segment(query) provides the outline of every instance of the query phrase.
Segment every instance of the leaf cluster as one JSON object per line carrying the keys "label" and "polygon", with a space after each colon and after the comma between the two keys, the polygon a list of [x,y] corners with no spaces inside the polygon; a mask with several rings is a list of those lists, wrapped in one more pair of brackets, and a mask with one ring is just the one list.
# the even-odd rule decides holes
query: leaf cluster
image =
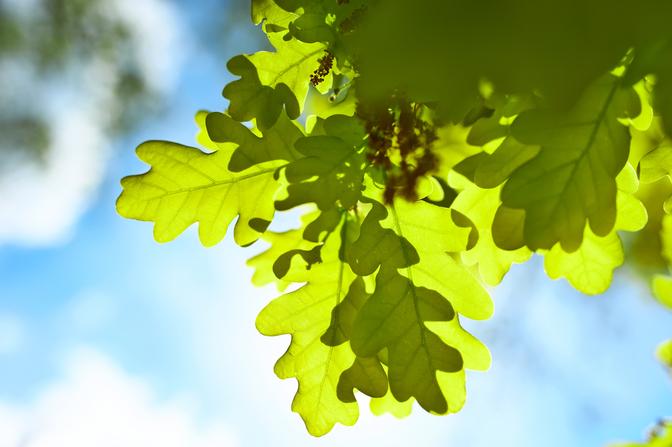
{"label": "leaf cluster", "polygon": [[[154,222],[154,236],[160,242],[170,241],[196,222],[203,245],[218,244],[235,219],[234,240],[243,247],[262,239],[269,247],[249,260],[255,285],[275,283],[284,294],[267,304],[256,321],[259,331],[269,336],[291,334],[291,344],[274,369],[279,378],[295,378],[299,386],[291,408],[302,417],[310,433],[323,436],[337,423],[352,425],[358,416],[357,394],[369,395],[374,413],[408,414],[413,401],[435,415],[458,411],[464,405],[466,370],[486,370],[491,362],[487,348],[463,328],[464,319],[485,320],[494,312],[486,285],[498,285],[513,263],[525,262],[535,253],[543,258],[550,278],[564,278],[586,294],[600,294],[609,287],[614,270],[631,254],[635,267],[655,276],[654,292],[665,305],[672,303],[672,279],[664,273],[672,257],[672,204],[669,180],[672,170],[672,111],[667,108],[672,71],[668,56],[672,37],[663,25],[672,12],[666,2],[648,0],[636,8],[601,0],[591,3],[523,0],[514,4],[498,2],[425,2],[342,0],[252,0],[252,21],[262,27],[275,51],[235,56],[226,66],[238,78],[223,89],[229,103],[227,111],[198,113],[200,149],[162,141],[143,142],[137,155],[152,166],[147,173],[124,178],[117,208],[124,217]],[[303,212],[301,227],[282,233],[267,230],[276,213],[292,209]],[[669,365],[669,343],[658,350]],[[642,243],[653,235],[658,244]]]}

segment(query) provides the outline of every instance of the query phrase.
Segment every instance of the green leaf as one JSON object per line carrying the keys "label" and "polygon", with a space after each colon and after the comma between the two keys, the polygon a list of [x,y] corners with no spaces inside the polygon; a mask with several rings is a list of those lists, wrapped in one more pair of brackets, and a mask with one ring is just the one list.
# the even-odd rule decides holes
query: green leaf
{"label": "green leaf", "polygon": [[358,121],[354,118],[341,115],[335,115],[326,119],[323,124],[325,134],[307,136],[296,141],[295,147],[304,157],[289,164],[285,171],[286,180],[290,183],[287,189],[287,197],[277,202],[275,207],[279,210],[286,210],[305,203],[315,203],[322,211],[337,207],[347,209],[354,207],[361,195],[364,172],[365,157],[363,151],[363,144],[364,133]]}
{"label": "green leaf", "polygon": [[510,177],[513,172],[533,158],[539,153],[539,147],[523,144],[519,142],[513,137],[508,137],[502,143],[493,153],[482,159],[475,169],[474,176],[474,182],[479,186],[483,188],[494,188],[502,184]]}
{"label": "green leaf", "polygon": [[360,276],[353,281],[347,294],[343,300],[333,309],[330,326],[322,337],[324,344],[331,343],[337,345],[349,340],[355,318],[364,303],[368,298],[364,281]]}
{"label": "green leaf", "polygon": [[455,170],[466,177],[481,188],[495,188],[506,181],[514,171],[537,155],[539,151],[539,146],[523,144],[511,136],[510,124],[516,116],[533,105],[531,100],[514,96],[501,97],[494,95],[489,101],[495,109],[492,116],[481,119],[471,127],[465,143],[482,147],[483,151],[476,154],[462,161]]}
{"label": "green leaf", "polygon": [[[255,118],[260,129],[266,129],[274,125],[284,106],[288,118],[297,119],[301,113],[301,106],[290,86],[281,80],[275,81],[271,84],[266,84],[260,79],[255,64],[250,56],[239,55],[232,58],[226,65],[229,71],[241,78],[226,85],[222,93],[230,102],[228,112],[231,117],[238,121],[249,121]],[[272,35],[283,31],[288,32],[290,23],[299,16],[281,8],[272,0],[252,0],[252,22],[256,25],[263,22],[263,29],[267,34]]]}
{"label": "green leaf", "polygon": [[288,275],[294,281],[304,279],[307,283],[299,289],[275,299],[262,310],[257,319],[256,326],[262,334],[271,336],[291,334],[291,343],[287,351],[276,363],[275,372],[282,379],[294,377],[300,383],[291,409],[300,414],[311,434],[321,436],[330,431],[336,423],[351,425],[358,419],[358,408],[356,402],[345,402],[338,398],[337,387],[341,374],[353,364],[355,357],[348,343],[337,344],[327,336],[328,345],[320,340],[330,326],[333,309],[344,300],[349,287],[355,279],[347,264],[338,258],[342,242],[337,233],[332,233],[322,250],[322,263],[314,265],[310,270]]}
{"label": "green leaf", "polygon": [[605,77],[586,91],[577,105],[567,113],[536,110],[524,112],[514,121],[511,131],[513,136],[522,143],[542,146],[539,155],[516,170],[503,188],[501,198],[505,207],[525,209],[524,234],[526,245],[531,249],[550,249],[558,241],[568,253],[577,250],[581,244],[587,220],[591,229],[597,236],[605,236],[612,230],[616,216],[616,177],[627,161],[630,137],[627,128],[618,122],[618,117],[637,114],[627,109],[633,90],[621,88],[618,78]]}
{"label": "green leaf", "polygon": [[450,183],[457,188],[462,189],[453,204],[453,208],[467,215],[479,230],[479,236],[475,246],[469,250],[462,253],[461,258],[466,265],[478,265],[480,275],[487,284],[494,285],[499,284],[513,263],[521,263],[527,261],[533,254],[525,246],[514,250],[504,250],[498,247],[493,239],[492,228],[496,212],[500,204],[499,196],[501,188],[489,189],[483,189],[468,181],[453,176]]}
{"label": "green leaf", "polygon": [[657,111],[661,113],[665,130],[668,135],[672,135],[672,106],[670,105],[672,102],[672,69],[668,69],[661,78],[660,77],[655,89],[654,103]]}
{"label": "green leaf", "polygon": [[327,43],[335,41],[337,37],[335,29],[326,22],[328,12],[321,8],[318,10],[310,10],[304,13],[289,25],[291,36],[308,43],[321,42]]}
{"label": "green leaf", "polygon": [[639,169],[640,175],[640,180],[644,183],[652,183],[666,176],[670,176],[672,173],[672,145],[668,140],[643,157],[640,161]]}
{"label": "green leaf", "polygon": [[286,276],[291,267],[292,260],[297,256],[301,257],[306,264],[306,268],[310,269],[312,265],[322,262],[321,253],[322,245],[317,245],[309,249],[294,249],[284,253],[276,259],[273,265],[273,271],[275,276],[280,279]]}
{"label": "green leaf", "polygon": [[274,0],[280,7],[287,11],[294,12],[301,8],[306,8],[315,3],[319,3],[314,0]]}
{"label": "green leaf", "polygon": [[[252,22],[256,25],[260,24],[263,20],[266,27],[268,24],[287,29],[289,23],[298,16],[278,6],[274,0],[251,0],[251,14]],[[265,30],[268,34],[269,31],[265,26]]]}
{"label": "green leaf", "polygon": [[436,378],[436,371],[456,372],[462,369],[463,361],[459,351],[444,344],[437,335],[429,331],[424,324],[425,321],[449,321],[455,317],[454,310],[448,301],[436,292],[423,288],[416,287],[406,278],[398,274],[394,269],[383,267],[376,277],[376,290],[360,311],[355,322],[351,343],[353,351],[359,356],[370,357],[377,355],[380,350],[387,348],[389,357],[389,379],[392,392],[397,400],[404,401],[413,396],[427,412],[444,413],[449,409]]}
{"label": "green leaf", "polygon": [[493,116],[480,119],[472,125],[466,138],[466,142],[470,145],[481,147],[484,146],[494,140],[508,136],[508,126],[504,125],[500,123],[501,115],[496,113]]}
{"label": "green leaf", "polygon": [[[611,284],[614,270],[623,264],[624,259],[623,246],[616,230],[639,231],[647,224],[647,214],[644,205],[631,194],[637,189],[637,180],[636,175],[630,166],[627,166],[619,177],[619,189],[617,197],[617,217],[613,230],[604,237],[599,237],[586,225],[582,244],[577,251],[568,253],[558,244],[545,254],[545,268],[548,275],[554,279],[565,277],[577,290],[590,295],[595,295],[605,292]],[[634,191],[629,182],[628,175],[634,177]]]}
{"label": "green leaf", "polygon": [[437,379],[444,396],[447,398],[449,411],[453,413],[460,411],[463,407],[466,401],[466,369],[482,371],[489,369],[491,361],[491,357],[487,347],[473,336],[463,329],[457,318],[447,322],[427,322],[427,326],[433,333],[437,334],[444,343],[455,348],[461,353],[465,368],[456,372],[437,372]]}
{"label": "green leaf", "polygon": [[263,137],[258,136],[245,126],[222,113],[215,112],[207,115],[206,124],[208,135],[214,143],[225,143],[232,142],[238,145],[232,155],[228,164],[228,169],[233,172],[241,172],[255,165],[272,161],[293,161],[301,156],[294,151],[294,143],[303,136],[302,131],[291,121],[285,117],[280,118],[273,127],[263,131]]}
{"label": "green leaf", "polygon": [[452,210],[432,205],[422,201],[411,203],[398,199],[394,204],[394,213],[382,222],[383,227],[393,229],[411,244],[419,255],[420,262],[407,271],[401,270],[403,276],[412,275],[412,281],[418,286],[435,290],[448,299],[458,313],[472,319],[480,320],[489,318],[493,311],[493,304],[487,292],[474,276],[447,253],[460,253],[468,248],[471,229],[455,224]]}
{"label": "green leaf", "polygon": [[359,275],[366,276],[373,274],[382,264],[399,268],[420,262],[414,247],[405,239],[401,239],[392,229],[384,229],[379,222],[387,217],[388,213],[384,206],[374,201],[370,201],[371,209],[366,216],[361,225],[359,238],[349,246],[346,252],[346,257],[352,269]]}
{"label": "green leaf", "polygon": [[465,143],[469,129],[458,125],[447,125],[437,129],[437,140],[433,144],[434,151],[440,159],[439,169],[436,175],[442,178],[446,178],[450,170],[464,160],[481,152],[480,148],[466,144]]}
{"label": "green leaf", "polygon": [[227,84],[223,91],[223,96],[230,101],[228,112],[231,117],[238,121],[249,121],[253,119],[257,119],[257,124],[262,130],[271,127],[277,120],[284,107],[289,118],[296,119],[300,114],[300,106],[294,94],[286,84],[278,83],[273,87],[262,84],[257,73],[257,69],[247,56],[240,55],[228,60],[227,69],[233,74],[241,77],[240,79]]}
{"label": "green leaf", "polygon": [[[351,366],[341,374],[337,388],[337,394],[340,400],[347,402],[355,402],[355,397],[353,391],[356,387],[365,394],[372,397],[381,397],[385,395],[388,389],[387,375],[377,357],[357,357]],[[353,281],[347,294],[341,303],[334,307],[332,313],[331,324],[321,339],[323,343],[329,346],[336,346],[350,340],[355,319],[365,302],[369,297],[366,291],[364,280],[360,276]]]}
{"label": "green leaf", "polygon": [[225,143],[216,144],[210,140],[207,144],[209,148],[218,147],[218,151],[206,153],[198,149],[170,142],[150,141],[138,146],[137,153],[139,158],[152,166],[147,173],[127,177],[122,180],[123,191],[117,201],[117,210],[123,217],[154,222],[154,237],[159,242],[166,242],[174,239],[193,223],[199,222],[199,237],[204,246],[212,246],[222,240],[231,221],[239,215],[234,230],[234,238],[239,245],[249,245],[258,239],[261,233],[249,223],[255,219],[271,221],[274,213],[273,200],[280,186],[274,176],[275,171],[285,162],[275,161],[261,163],[239,172],[231,172],[228,167],[236,148],[235,144]]}
{"label": "green leaf", "polygon": [[[302,110],[309,87],[310,75],[320,66],[318,60],[325,55],[326,46],[320,43],[306,43],[295,40],[286,41],[276,34],[267,35],[276,52],[258,52],[248,57],[250,61],[256,66],[261,84],[274,87],[280,83],[285,83],[295,95]],[[327,86],[331,84],[331,74],[329,74],[321,85]]]}
{"label": "green leaf", "polygon": [[394,416],[395,418],[400,419],[407,417],[411,414],[414,400],[410,399],[404,402],[400,402],[394,397],[390,391],[381,398],[371,398],[370,407],[372,413],[378,416],[388,413]]}
{"label": "green leaf", "polygon": [[337,386],[337,395],[340,400],[346,402],[355,402],[354,388],[373,398],[379,398],[384,396],[388,389],[388,382],[386,373],[377,357],[359,357],[358,355],[352,365],[342,373]]}
{"label": "green leaf", "polygon": [[287,11],[300,12],[300,16],[289,25],[291,33],[285,39],[293,37],[304,42],[320,42],[329,43],[331,47],[341,47],[340,40],[341,34],[347,32],[348,28],[352,27],[357,20],[357,14],[361,13],[367,6],[366,0],[349,0],[345,1],[329,0],[314,1],[310,0],[305,1],[299,0],[277,0],[278,4]]}
{"label": "green leaf", "polygon": [[599,237],[586,228],[582,244],[579,249],[571,253],[567,253],[558,245],[554,246],[545,256],[545,269],[549,277],[553,279],[564,277],[577,289],[589,295],[595,295],[600,294],[607,290],[611,282],[614,270],[622,264],[624,259],[621,242],[617,234],[611,233],[604,237]]}
{"label": "green leaf", "polygon": [[[449,337],[446,341],[427,327],[430,321],[457,321],[453,301],[467,314],[478,317],[486,317],[492,310],[487,294],[473,277],[446,253],[465,249],[470,229],[459,227],[453,222],[451,211],[422,201],[411,204],[398,200],[387,217],[382,206],[374,202],[361,227],[359,236],[347,253],[354,271],[365,275],[377,269],[375,290],[358,314],[354,324],[351,345],[357,356],[372,357],[386,350],[390,389],[396,400],[405,401],[413,397],[429,412],[443,413],[461,408],[464,400],[464,376],[459,374],[464,366],[463,355],[451,343],[455,342]],[[438,285],[436,291],[418,284],[418,280]],[[440,372],[457,374],[441,380]],[[425,238],[430,232],[435,240]]]}
{"label": "green leaf", "polygon": [[314,213],[318,216],[312,220],[305,227],[302,237],[308,241],[319,242],[329,235],[339,224],[343,216],[343,210],[335,207],[328,210]]}
{"label": "green leaf", "polygon": [[495,215],[492,226],[492,232],[493,240],[498,247],[504,250],[516,250],[525,247],[524,230],[525,217],[526,215],[525,210],[519,209],[509,208],[501,204],[495,213]]}
{"label": "green leaf", "polygon": [[283,254],[295,250],[309,250],[316,246],[315,242],[306,241],[303,237],[303,230],[297,229],[281,233],[277,233],[268,231],[263,234],[262,239],[270,244],[269,248],[263,252],[251,258],[247,261],[247,265],[253,268],[254,272],[252,278],[252,283],[257,286],[262,286],[271,283],[276,283],[278,290],[283,291],[292,283],[277,277],[273,270],[273,266],[278,258]]}
{"label": "green leaf", "polygon": [[[242,78],[232,82],[224,88],[223,95],[230,101],[229,114],[238,121],[247,121],[257,117],[260,129],[269,128],[274,124],[284,106],[288,116],[293,120],[299,116],[303,108],[310,84],[310,76],[320,65],[319,60],[325,53],[325,45],[318,43],[305,43],[295,39],[285,40],[276,32],[268,32],[267,36],[276,51],[272,52],[263,51],[250,55],[241,55],[233,57],[226,66],[234,74]],[[280,28],[289,22],[295,15],[288,16],[273,9],[271,14],[260,5],[258,10],[253,10],[253,19],[257,20],[270,14]],[[332,76],[330,72],[321,85],[330,85]]]}

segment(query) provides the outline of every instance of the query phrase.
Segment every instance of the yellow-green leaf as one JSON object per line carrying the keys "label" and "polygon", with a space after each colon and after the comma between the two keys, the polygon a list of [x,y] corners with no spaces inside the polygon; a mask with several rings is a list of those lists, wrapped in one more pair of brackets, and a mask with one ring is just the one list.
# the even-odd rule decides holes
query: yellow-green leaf
{"label": "yellow-green leaf", "polygon": [[[325,45],[320,43],[305,43],[295,39],[285,40],[277,32],[268,36],[271,43],[276,50],[275,52],[259,52],[247,57],[256,66],[261,84],[274,87],[280,83],[287,85],[297,98],[302,110],[310,83],[310,74],[320,66],[318,60],[325,55]],[[331,73],[325,79],[321,85],[331,86]]]}
{"label": "yellow-green leaf", "polygon": [[234,228],[234,238],[239,245],[247,245],[258,239],[261,233],[250,226],[250,221],[254,219],[269,222],[274,214],[273,199],[280,186],[272,175],[281,164],[277,163],[256,166],[239,173],[231,173],[227,167],[233,147],[208,154],[194,148],[168,142],[150,141],[139,146],[137,150],[138,157],[152,166],[151,170],[144,174],[126,177],[122,181],[123,191],[117,202],[117,210],[123,217],[154,222],[154,237],[159,242],[166,242],[174,239],[193,223],[199,222],[199,237],[204,246],[212,246],[222,240],[230,223],[236,216],[240,216]]}
{"label": "yellow-green leaf", "polygon": [[[412,280],[416,285],[435,290],[448,299],[458,313],[472,319],[487,319],[492,315],[493,305],[489,295],[469,271],[446,253],[460,253],[467,249],[471,229],[459,226],[455,223],[450,209],[437,206],[421,201],[411,203],[398,199],[394,205],[394,213],[382,222],[382,226],[395,230],[415,248],[419,255],[419,264],[412,266]],[[401,275],[408,276],[408,271],[402,270]]]}
{"label": "yellow-green leaf", "polygon": [[261,253],[251,258],[247,261],[247,265],[253,268],[254,272],[252,278],[252,283],[257,286],[262,286],[274,282],[280,291],[284,290],[292,282],[286,280],[277,278],[273,271],[273,266],[277,259],[283,254],[293,250],[308,250],[314,248],[316,244],[314,242],[306,241],[303,237],[303,230],[299,229],[279,233],[268,231],[262,235],[262,240],[269,243],[270,247]]}
{"label": "yellow-green leaf", "polygon": [[462,259],[466,265],[478,265],[480,275],[487,284],[498,285],[513,263],[521,263],[529,259],[532,253],[525,246],[514,250],[505,250],[498,247],[493,239],[492,228],[496,212],[500,204],[499,196],[501,188],[483,189],[463,178],[453,175],[451,179],[451,184],[461,190],[453,204],[453,208],[468,216],[478,229],[478,240],[476,245],[469,250],[462,253]]}
{"label": "yellow-green leaf", "polygon": [[[275,196],[281,185],[274,175],[276,170],[294,157],[293,141],[302,135],[300,130],[288,120],[279,120],[276,127],[267,130],[263,137],[256,136],[250,130],[221,114],[208,114],[206,119],[202,113],[196,117],[200,124],[207,123],[208,134],[200,133],[199,138],[209,149],[218,148],[209,154],[196,148],[169,142],[151,141],[141,144],[137,150],[138,157],[150,165],[151,169],[146,173],[127,177],[122,180],[123,191],[117,201],[117,210],[124,217],[154,222],[154,238],[161,243],[174,239],[193,223],[199,222],[199,237],[204,246],[212,246],[222,240],[231,221],[239,216],[234,229],[234,238],[239,245],[249,245],[258,239],[273,218]],[[240,147],[228,141],[239,142]],[[233,160],[235,172],[230,169]]]}
{"label": "yellow-green leaf", "polygon": [[[377,270],[375,289],[358,314],[353,327],[351,342],[353,350],[358,356],[369,357],[385,352],[391,393],[399,402],[414,398],[427,411],[438,413],[457,411],[464,403],[464,357],[471,356],[471,352],[460,352],[459,347],[468,351],[475,349],[449,337],[442,337],[428,328],[431,321],[457,322],[456,310],[478,317],[486,318],[493,309],[486,292],[469,273],[452,259],[448,253],[463,250],[468,242],[470,229],[454,224],[451,210],[422,202],[409,203],[397,200],[388,213],[378,202],[371,202],[372,207],[362,224],[358,239],[352,243],[348,256],[355,271],[366,275]],[[436,285],[436,291],[419,283]],[[427,238],[431,233],[436,239]]]}
{"label": "yellow-green leaf", "polygon": [[633,169],[627,165],[618,178],[619,191],[617,197],[617,215],[614,227],[610,233],[603,237],[597,236],[586,224],[583,240],[577,251],[567,253],[558,242],[545,256],[545,268],[548,275],[554,279],[565,277],[577,290],[590,295],[597,295],[607,290],[611,283],[614,270],[623,264],[624,260],[623,246],[617,230],[638,231],[646,225],[647,219],[647,214],[643,204],[632,194],[637,188],[638,183]]}
{"label": "yellow-green leaf", "polygon": [[390,414],[398,419],[402,419],[411,415],[414,399],[409,399],[403,402],[397,401],[389,390],[383,397],[377,398],[372,398],[370,402],[370,408],[373,414],[380,416],[384,414]]}
{"label": "yellow-green leaf", "polygon": [[321,339],[330,325],[333,309],[342,302],[355,276],[338,255],[341,248],[341,240],[335,232],[327,241],[322,250],[322,263],[314,265],[305,274],[307,283],[299,289],[275,299],[262,310],[257,319],[256,326],[262,334],[271,336],[291,334],[291,343],[287,351],[276,363],[275,372],[281,379],[296,377],[299,385],[291,409],[300,414],[311,434],[321,436],[330,431],[336,423],[351,425],[358,419],[358,407],[356,402],[344,402],[337,397],[337,386],[341,374],[353,364],[355,357],[348,343],[335,343],[325,344]]}

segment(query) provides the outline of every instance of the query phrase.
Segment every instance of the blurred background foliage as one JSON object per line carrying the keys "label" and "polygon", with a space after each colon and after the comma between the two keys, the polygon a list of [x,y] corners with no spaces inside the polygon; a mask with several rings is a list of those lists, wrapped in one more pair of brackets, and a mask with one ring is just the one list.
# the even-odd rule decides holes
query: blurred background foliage
{"label": "blurred background foliage", "polygon": [[[266,47],[266,43],[250,24],[248,2],[242,1],[202,0],[197,7],[185,0],[0,0],[0,156],[0,209],[0,244],[46,246],[61,243],[71,236],[76,222],[92,204],[113,156],[121,148],[132,148],[137,142],[118,144],[127,136],[182,110],[191,115],[204,103],[186,105],[180,90],[190,90],[189,83],[202,89],[211,88],[202,80],[226,77],[225,65],[232,52],[243,48],[251,51]],[[219,80],[217,89],[208,92],[213,105],[224,82]],[[42,223],[49,215],[50,225]]]}
{"label": "blurred background foliage", "polygon": [[[151,105],[156,98],[142,75],[129,34],[129,26],[117,15],[111,14],[107,2],[96,0],[45,0],[39,4],[13,6],[5,2],[0,5],[0,79],[7,88],[0,90],[0,151],[21,151],[33,159],[40,160],[49,147],[50,139],[50,128],[41,108],[40,98],[35,95],[34,83],[54,83],[53,88],[59,88],[55,80],[91,58],[101,59],[116,68],[119,72],[112,87],[114,96],[130,113],[116,114],[110,122],[109,131],[121,131],[134,122],[142,109]],[[12,82],[12,77],[27,76],[31,82]]]}
{"label": "blurred background foliage", "polygon": [[[9,165],[7,161],[18,157],[24,161],[43,162],[53,139],[49,116],[45,113],[43,99],[40,95],[42,88],[57,89],[63,78],[71,77],[93,60],[104,66],[108,73],[114,73],[113,82],[107,87],[114,100],[107,107],[110,118],[105,130],[112,135],[123,133],[138,125],[144,115],[161,113],[166,99],[161,80],[149,78],[142,52],[138,50],[138,33],[126,7],[118,8],[125,2],[110,2],[102,0],[1,0],[0,5],[0,81],[4,87],[0,91],[0,167]],[[249,25],[249,5],[242,1],[235,1],[226,6],[226,14],[204,14],[198,18],[203,26],[195,37],[197,45],[208,44],[213,52],[220,50],[233,39],[246,40],[263,48],[264,44]],[[211,6],[200,8],[205,12],[212,12]]]}

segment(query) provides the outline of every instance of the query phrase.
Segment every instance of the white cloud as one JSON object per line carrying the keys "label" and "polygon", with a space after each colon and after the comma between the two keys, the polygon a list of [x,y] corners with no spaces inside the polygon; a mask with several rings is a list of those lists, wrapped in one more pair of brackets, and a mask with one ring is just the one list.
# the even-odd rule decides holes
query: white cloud
{"label": "white cloud", "polygon": [[173,447],[231,447],[239,445],[224,423],[216,422],[205,426],[199,422],[193,406],[185,399],[158,402],[146,383],[125,373],[108,358],[93,350],[81,349],[68,357],[64,378],[47,386],[30,406],[24,407],[0,403],[0,445],[10,447],[145,447],[150,446]]}
{"label": "white cloud", "polygon": [[[114,63],[95,56],[85,60],[71,60],[67,70],[55,77],[45,77],[24,60],[17,59],[5,62],[0,70],[0,80],[7,88],[0,95],[0,99],[8,104],[25,105],[26,98],[40,99],[40,111],[48,122],[51,139],[43,164],[27,160],[7,159],[0,178],[0,244],[45,245],[57,243],[67,239],[80,216],[89,206],[102,179],[108,159],[110,142],[106,130],[123,111],[113,88],[120,78],[119,67]],[[182,47],[180,43],[183,39],[178,12],[172,4],[159,0],[115,0],[110,2],[104,2],[106,19],[123,24],[130,30],[132,57],[150,89],[164,95],[174,86],[181,64]]]}

